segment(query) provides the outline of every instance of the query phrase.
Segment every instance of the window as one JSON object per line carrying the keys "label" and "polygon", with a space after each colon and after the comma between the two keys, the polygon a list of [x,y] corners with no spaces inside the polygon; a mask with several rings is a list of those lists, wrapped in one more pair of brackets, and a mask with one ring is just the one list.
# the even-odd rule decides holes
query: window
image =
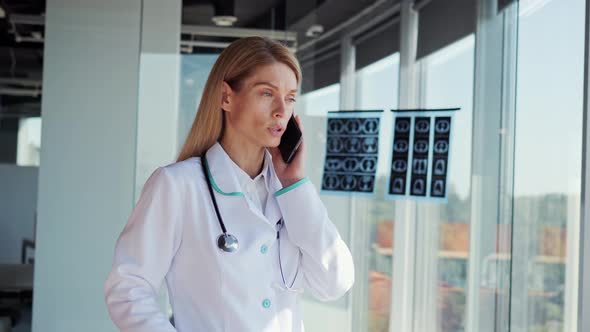
{"label": "window", "polygon": [[215,54],[183,54],[181,57],[181,63],[179,101],[178,130],[178,149],[181,149],[193,123],[208,76],[218,56]]}
{"label": "window", "polygon": [[519,20],[516,119],[513,203],[512,292],[511,329],[526,331],[576,331],[578,258],[579,246],[578,231],[581,185],[583,98],[583,81],[585,26],[585,0],[561,1],[544,1],[521,1],[519,7]]}
{"label": "window", "polygon": [[[325,153],[326,129],[326,116],[328,111],[335,111],[339,109],[339,104],[340,84],[335,84],[301,95],[297,100],[295,113],[299,115],[303,123],[305,141],[310,143],[306,144],[307,158],[306,170],[309,177],[319,190],[323,173],[323,160]],[[340,222],[339,229],[341,233],[349,228],[349,220],[334,220],[335,223]],[[331,197],[327,196],[328,201],[332,202]],[[338,205],[338,199],[333,203]],[[346,239],[345,234],[341,234],[344,239]],[[324,197],[322,198],[326,204]]]}
{"label": "window", "polygon": [[426,330],[446,332],[463,331],[466,317],[467,281],[467,266],[469,254],[471,157],[474,67],[474,57],[475,37],[470,35],[424,58],[420,63],[422,69],[421,80],[422,84],[421,105],[425,108],[444,108],[461,107],[455,113],[452,126],[452,152],[450,156],[448,182],[449,180],[448,203],[418,203],[417,223],[419,239],[434,239],[417,244],[425,258],[423,284],[428,298],[422,305],[432,325]]}
{"label": "window", "polygon": [[[326,131],[326,115],[328,111],[339,110],[340,84],[334,84],[303,94],[297,99],[296,108],[296,113],[300,116],[303,123],[306,146],[306,163],[305,168],[308,177],[319,192],[323,170],[323,160],[325,153]],[[302,299],[306,331],[351,331],[349,324],[350,320],[348,314],[346,304],[346,297],[336,302],[323,303],[316,300],[306,292]],[[349,198],[344,196],[323,195],[320,191],[321,198],[333,222],[338,229],[345,242],[350,246],[351,235],[350,230],[350,217],[347,209],[341,208],[348,205]]]}
{"label": "window", "polygon": [[390,160],[387,158],[393,137],[390,110],[398,107],[398,100],[399,53],[395,53],[361,69],[356,72],[356,108],[362,110],[384,110],[386,114],[382,118],[380,140],[375,196],[370,198],[357,198],[356,201],[360,211],[367,212],[358,215],[358,219],[354,221],[360,227],[368,227],[363,233],[368,236],[364,256],[368,259],[365,280],[358,278],[356,282],[366,282],[367,312],[367,332],[389,332],[391,306],[392,276],[392,271],[394,255],[394,203],[384,197],[387,186]]}
{"label": "window", "polygon": [[298,105],[297,113],[306,115],[307,116],[325,116],[328,111],[334,111],[339,110],[339,102],[340,84],[334,84],[305,94],[298,98],[302,101]]}
{"label": "window", "polygon": [[34,118],[22,118],[19,123],[17,150],[17,165],[22,166],[39,166],[41,142],[41,117],[36,117]]}

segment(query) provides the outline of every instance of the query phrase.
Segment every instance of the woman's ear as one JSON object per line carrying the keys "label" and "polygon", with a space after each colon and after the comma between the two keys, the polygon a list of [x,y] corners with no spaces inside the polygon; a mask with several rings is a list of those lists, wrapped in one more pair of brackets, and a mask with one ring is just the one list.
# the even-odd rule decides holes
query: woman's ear
{"label": "woman's ear", "polygon": [[222,84],[222,92],[221,109],[225,111],[231,111],[231,98],[233,94],[233,91],[230,85],[225,81],[223,81]]}

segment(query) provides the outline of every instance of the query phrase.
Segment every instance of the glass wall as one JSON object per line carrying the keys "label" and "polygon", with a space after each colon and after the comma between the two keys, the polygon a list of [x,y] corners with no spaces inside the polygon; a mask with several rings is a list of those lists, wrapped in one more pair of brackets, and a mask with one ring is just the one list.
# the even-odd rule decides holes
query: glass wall
{"label": "glass wall", "polygon": [[[426,213],[418,213],[418,233],[433,234],[433,238],[439,240],[431,243],[418,243],[429,260],[437,266],[426,271],[432,275],[426,278],[427,282],[435,282],[436,288],[428,288],[436,293],[435,300],[425,305],[430,306],[427,312],[434,312],[436,319],[435,331],[448,332],[464,331],[466,313],[467,265],[469,254],[471,157],[474,69],[474,55],[475,37],[471,35],[444,48],[421,60],[421,84],[422,88],[421,103],[424,108],[460,108],[453,116],[452,151],[448,172],[449,190],[447,203],[426,204],[420,203],[419,210],[431,210]],[[434,259],[427,256],[435,255]]]}
{"label": "glass wall", "polygon": [[[474,111],[474,92],[476,83],[475,68],[480,59],[475,59],[476,37],[473,33],[417,61],[417,83],[420,108],[461,108],[454,114],[448,201],[443,203],[417,202],[415,212],[408,213],[416,228],[412,244],[415,248],[414,266],[408,268],[415,281],[411,293],[415,298],[408,320],[415,321],[414,330],[447,332],[472,331],[467,325],[468,310],[485,312],[490,303],[489,316],[479,322],[491,322],[493,331],[575,331],[579,241],[578,232],[581,186],[582,121],[585,1],[521,0],[518,9],[518,40],[516,81],[501,84],[516,84],[516,129],[513,141],[492,142],[498,145],[514,143],[514,159],[504,160],[505,145],[490,160],[498,161],[498,186],[512,182],[511,213],[506,219],[504,191],[492,202],[479,201],[472,192],[474,145]],[[392,136],[390,109],[398,108],[400,53],[394,53],[354,72],[354,106],[344,109],[385,110],[381,125],[379,161],[375,194],[369,197],[351,197],[322,194],[322,199],[357,260],[356,288],[363,290],[335,304],[319,303],[306,294],[303,298],[307,330],[351,330],[349,324],[369,332],[396,331],[396,323],[391,322],[393,291],[393,269],[396,252],[395,229],[409,220],[394,220],[395,211],[401,211],[399,203],[385,198]],[[297,99],[296,112],[302,117],[307,144],[307,174],[317,187],[321,183],[326,136],[326,113],[343,108],[341,92],[347,84],[342,82],[306,92]],[[178,140],[182,141],[196,110],[203,80],[216,57],[211,55],[183,56]],[[483,254],[478,271],[481,284],[476,286],[479,298],[468,309],[468,283],[469,259],[480,255],[469,244],[473,240],[474,224],[483,222],[472,217],[472,202],[483,202],[485,211],[499,209],[493,224],[487,220],[494,252]],[[314,76],[324,64],[342,61],[339,44],[314,64]],[[331,70],[329,82],[336,82],[337,71]],[[322,87],[324,77],[314,77],[315,83]],[[505,38],[506,30],[498,29],[497,38]],[[502,173],[506,165],[513,166],[513,173]],[[506,106],[498,88],[498,105]],[[362,314],[349,309],[361,307]],[[507,134],[503,127],[499,135]]]}
{"label": "glass wall", "polygon": [[[334,84],[302,95],[297,100],[295,112],[300,116],[304,127],[304,139],[308,142],[313,142],[306,145],[307,156],[306,171],[314,184],[319,188],[323,172],[323,164],[322,159],[325,153],[326,131],[326,114],[330,111],[334,111],[339,109],[340,84]],[[341,221],[343,227],[349,228],[348,220]]]}
{"label": "glass wall", "polygon": [[394,252],[394,205],[393,201],[385,199],[389,169],[387,156],[393,139],[393,133],[389,129],[392,125],[389,110],[397,108],[398,98],[399,53],[395,53],[356,71],[355,79],[356,93],[356,108],[362,110],[384,110],[386,114],[382,118],[379,152],[381,152],[377,169],[376,192],[375,196],[370,199],[362,198],[357,199],[358,205],[362,205],[366,214],[359,216],[358,222],[369,229],[364,233],[368,236],[366,248],[357,248],[364,251],[363,256],[368,259],[366,274],[357,278],[357,282],[366,282],[367,312],[367,332],[384,332],[389,331],[390,319],[392,284],[392,271]]}
{"label": "glass wall", "polygon": [[195,117],[205,85],[208,76],[218,56],[217,54],[182,54],[180,58],[179,106],[178,123],[178,145],[177,150],[180,150],[189,132]]}
{"label": "glass wall", "polygon": [[520,1],[519,22],[514,187],[512,294],[512,313],[511,330],[526,331],[575,331],[579,242],[578,238],[581,184],[584,45],[585,23],[585,0],[562,1],[553,0],[549,1]]}
{"label": "glass wall", "polygon": [[339,109],[339,104],[340,84],[334,84],[313,91],[300,96],[299,101],[298,99],[296,112],[301,115],[312,116],[325,116],[330,111],[335,111]]}
{"label": "glass wall", "polygon": [[[306,163],[305,168],[307,176],[319,191],[322,182],[323,162],[326,146],[326,112],[338,110],[341,85],[337,83],[300,95],[297,100],[295,113],[299,115],[303,123],[304,137],[306,144]],[[305,331],[351,331],[349,315],[347,309],[350,304],[349,298],[345,297],[335,302],[321,302],[313,298],[307,291],[302,297],[302,301],[305,320]],[[320,192],[321,199],[327,209],[331,219],[338,229],[344,241],[348,244],[351,239],[351,231],[349,203],[350,199],[344,196],[325,195]]]}
{"label": "glass wall", "polygon": [[[319,188],[323,172],[323,164],[322,159],[325,153],[326,131],[325,125],[327,112],[331,111],[335,111],[339,109],[340,84],[334,84],[302,95],[297,100],[295,113],[300,116],[303,122],[305,138],[306,142],[314,142],[306,145],[307,155],[307,159],[306,170],[310,179]],[[348,220],[342,222],[342,226],[349,228]]]}
{"label": "glass wall", "polygon": [[[473,305],[491,304],[489,315],[496,331],[576,331],[580,203],[581,183],[585,1],[579,0],[570,2],[550,1],[525,1],[511,5],[518,9],[518,22],[516,76],[499,78],[504,90],[513,88],[516,95],[514,134],[499,125],[499,135],[514,135],[513,139],[489,144],[500,144],[500,155],[488,160],[497,160],[498,186],[509,182],[508,193],[501,191],[494,202],[483,202],[486,211],[498,208],[498,218],[488,229],[494,229],[494,251],[479,262],[479,298]],[[468,330],[466,323],[468,309],[482,312],[483,308],[468,308],[468,261],[473,252],[470,246],[472,228],[471,211],[473,198],[471,184],[472,178],[474,99],[475,77],[475,35],[472,34],[441,49],[419,61],[419,105],[423,108],[443,108],[460,107],[453,120],[452,158],[449,170],[450,189],[447,203],[417,203],[416,261],[414,295],[425,298],[416,300],[413,321],[423,320],[429,331],[451,332]],[[354,198],[355,206],[359,207],[353,221],[368,229],[351,235],[365,235],[365,245],[358,256],[367,261],[361,262],[366,275],[357,275],[357,282],[364,282],[364,299],[354,298],[355,301],[365,301],[366,315],[363,321],[367,331],[391,331],[390,317],[392,293],[392,268],[395,250],[395,223],[393,219],[396,202],[384,200],[382,196],[388,160],[386,152],[380,158],[376,194],[370,198]],[[394,54],[355,72],[355,109],[388,109],[397,107],[399,54]],[[330,107],[321,107],[321,97],[330,95],[328,88],[315,91],[302,98],[306,115],[324,115],[325,111],[338,109],[336,91],[332,85]],[[388,152],[391,135],[389,118],[385,116],[381,132],[381,151]],[[497,103],[508,108],[508,98]],[[502,154],[514,150],[513,159]],[[505,206],[505,195],[510,195],[509,207]],[[500,39],[507,30],[497,29]],[[318,156],[324,155],[322,145],[317,151]],[[317,176],[321,177],[321,166],[317,167]],[[502,60],[507,62],[510,55],[504,54]],[[514,169],[505,173],[506,165]],[[494,308],[511,314],[494,312]],[[507,120],[499,117],[503,125]]]}

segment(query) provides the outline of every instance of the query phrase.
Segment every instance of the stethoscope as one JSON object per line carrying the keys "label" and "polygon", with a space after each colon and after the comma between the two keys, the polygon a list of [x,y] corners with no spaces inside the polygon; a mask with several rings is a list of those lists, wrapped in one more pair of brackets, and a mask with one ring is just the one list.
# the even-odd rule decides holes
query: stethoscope
{"label": "stethoscope", "polygon": [[[225,252],[230,253],[236,252],[239,248],[239,243],[237,238],[233,234],[228,233],[220,213],[217,202],[215,197],[210,179],[208,175],[206,166],[207,162],[205,155],[203,155],[201,164],[204,175],[205,176],[208,188],[214,207],[219,224],[222,230],[222,234],[219,235],[217,239],[217,244],[218,248]],[[280,244],[280,231],[283,226],[283,220],[282,218],[276,223],[277,227],[277,232],[278,252],[279,264],[283,285],[274,285],[281,289],[298,293],[304,292],[303,290],[298,288],[293,288],[293,285],[297,277],[299,270],[299,265],[297,268],[295,276],[290,286],[287,286],[282,267]]]}

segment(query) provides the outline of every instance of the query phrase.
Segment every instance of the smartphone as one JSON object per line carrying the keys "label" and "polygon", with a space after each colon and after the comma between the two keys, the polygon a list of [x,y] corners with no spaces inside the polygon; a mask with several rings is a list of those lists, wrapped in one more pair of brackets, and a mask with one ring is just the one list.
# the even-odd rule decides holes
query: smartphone
{"label": "smartphone", "polygon": [[283,159],[286,163],[290,163],[300,145],[302,141],[302,133],[297,124],[294,116],[292,116],[289,121],[285,130],[285,131],[281,137],[281,141],[278,147],[280,152]]}

